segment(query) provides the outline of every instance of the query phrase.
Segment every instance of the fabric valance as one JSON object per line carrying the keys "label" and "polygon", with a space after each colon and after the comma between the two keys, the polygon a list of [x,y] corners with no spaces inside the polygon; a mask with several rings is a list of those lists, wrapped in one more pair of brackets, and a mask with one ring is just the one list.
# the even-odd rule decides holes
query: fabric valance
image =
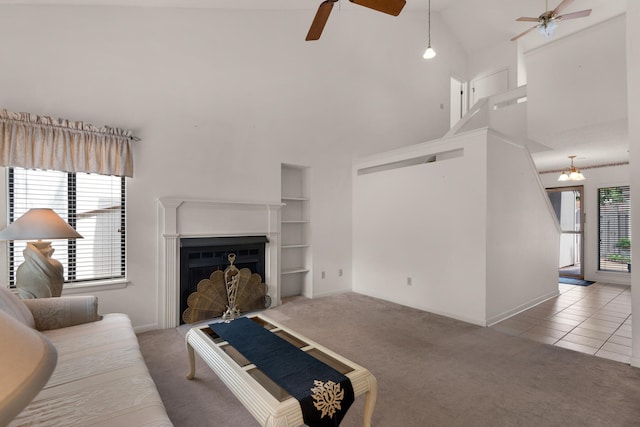
{"label": "fabric valance", "polygon": [[83,122],[75,122],[27,113],[15,113],[2,109],[0,113],[0,166],[4,166],[63,171],[68,172],[80,172],[133,177],[133,164],[130,147],[132,136],[131,131],[108,127],[99,128]]}

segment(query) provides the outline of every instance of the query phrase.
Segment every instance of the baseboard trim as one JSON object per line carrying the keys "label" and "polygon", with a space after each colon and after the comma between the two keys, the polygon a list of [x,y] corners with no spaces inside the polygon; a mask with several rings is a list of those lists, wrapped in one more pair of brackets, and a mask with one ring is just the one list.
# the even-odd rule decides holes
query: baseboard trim
{"label": "baseboard trim", "polygon": [[445,311],[435,309],[425,306],[421,306],[408,304],[404,302],[388,298],[386,295],[381,295],[374,293],[367,293],[357,290],[353,290],[354,293],[356,293],[367,296],[390,302],[407,307],[446,317],[467,323],[468,323],[483,327],[486,326],[484,319],[478,319],[471,317],[461,316]]}
{"label": "baseboard trim", "polygon": [[514,316],[535,306],[543,302],[556,297],[560,295],[559,289],[527,302],[516,307],[512,309],[491,317],[487,319],[487,326],[492,326],[502,321]]}

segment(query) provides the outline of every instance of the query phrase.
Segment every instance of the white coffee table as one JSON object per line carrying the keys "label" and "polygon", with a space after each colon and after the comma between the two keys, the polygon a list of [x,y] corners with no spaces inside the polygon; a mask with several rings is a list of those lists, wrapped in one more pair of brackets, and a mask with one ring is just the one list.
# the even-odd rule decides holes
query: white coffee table
{"label": "white coffee table", "polygon": [[[186,379],[193,379],[195,375],[195,352],[199,355],[227,386],[261,425],[268,427],[280,427],[299,426],[304,424],[299,402],[271,380],[212,330],[207,325],[194,327],[187,332],[185,340],[189,358],[190,369]],[[364,426],[370,427],[377,396],[377,380],[368,370],[295,332],[261,314],[249,317],[271,331],[350,378],[356,398],[365,393]]]}

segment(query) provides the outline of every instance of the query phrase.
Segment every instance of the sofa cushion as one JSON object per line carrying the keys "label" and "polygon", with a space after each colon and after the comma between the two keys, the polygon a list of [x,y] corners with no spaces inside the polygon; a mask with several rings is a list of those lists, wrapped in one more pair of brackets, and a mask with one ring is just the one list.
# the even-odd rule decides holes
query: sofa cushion
{"label": "sofa cushion", "polygon": [[5,286],[0,286],[0,310],[4,311],[25,325],[31,328],[35,328],[35,324],[33,316],[31,312],[19,298],[15,295]]}
{"label": "sofa cushion", "polygon": [[98,299],[94,296],[64,296],[60,297],[29,299],[23,300],[25,307],[27,307],[33,316],[36,329],[42,331],[67,327],[100,320],[101,316],[97,314],[98,306]]}

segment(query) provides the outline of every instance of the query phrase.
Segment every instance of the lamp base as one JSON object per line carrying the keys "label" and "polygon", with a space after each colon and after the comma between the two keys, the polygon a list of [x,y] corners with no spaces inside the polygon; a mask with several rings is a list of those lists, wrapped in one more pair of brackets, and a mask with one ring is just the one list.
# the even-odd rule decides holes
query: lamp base
{"label": "lamp base", "polygon": [[16,271],[16,287],[22,299],[27,299],[53,297],[60,297],[64,281],[64,269],[61,263],[50,256],[55,252],[51,246],[51,242],[41,241],[36,242],[28,242],[26,247],[23,253],[25,260]]}

